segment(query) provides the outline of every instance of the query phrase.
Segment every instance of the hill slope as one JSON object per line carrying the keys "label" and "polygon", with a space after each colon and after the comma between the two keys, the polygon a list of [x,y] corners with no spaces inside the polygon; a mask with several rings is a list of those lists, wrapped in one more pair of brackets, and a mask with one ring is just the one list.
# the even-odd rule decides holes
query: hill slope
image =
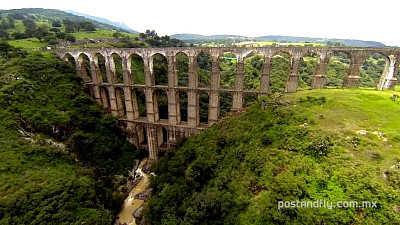
{"label": "hill slope", "polygon": [[[157,163],[154,169],[156,174],[151,183],[154,193],[150,200],[145,214],[146,220],[154,224],[163,224],[169,222],[175,224],[394,224],[400,220],[400,205],[398,201],[400,194],[400,138],[399,125],[400,105],[398,100],[392,102],[391,97],[400,92],[388,91],[324,89],[326,90],[301,91],[287,95],[282,99],[267,101],[268,109],[262,110],[259,105],[252,108],[242,116],[225,119],[199,135],[182,142],[177,150],[169,153]],[[369,201],[378,203],[376,208],[287,208],[278,208],[279,201],[297,201],[331,201],[335,205],[340,201]]]}
{"label": "hill slope", "polygon": [[288,36],[274,35],[254,37],[249,37],[234,35],[214,35],[208,36],[197,34],[175,34],[170,36],[173,38],[177,38],[185,41],[189,41],[214,40],[230,38],[249,40],[260,41],[266,41],[289,42],[295,42],[293,43],[301,42],[318,43],[325,44],[329,42],[340,43],[348,46],[367,47],[386,47],[385,45],[379,42],[373,41],[369,41],[346,39],[336,39],[318,38],[308,37]]}
{"label": "hill slope", "polygon": [[31,8],[25,8],[23,9],[0,10],[0,16],[3,16],[9,14],[16,14],[23,15],[38,21],[47,21],[51,23],[51,22],[56,20],[61,21],[67,19],[75,21],[88,21],[92,22],[95,26],[101,29],[117,30],[124,31],[124,30],[118,27],[87,18],[62,11],[54,9]]}
{"label": "hill slope", "polygon": [[117,27],[126,31],[130,33],[135,33],[133,34],[139,33],[139,32],[132,29],[126,25],[122,23],[117,22],[113,22],[104,18],[93,16],[82,13],[77,12],[70,10],[65,10],[65,12],[70,13],[74,15],[80,16],[93,20],[103,23],[111,25]]}

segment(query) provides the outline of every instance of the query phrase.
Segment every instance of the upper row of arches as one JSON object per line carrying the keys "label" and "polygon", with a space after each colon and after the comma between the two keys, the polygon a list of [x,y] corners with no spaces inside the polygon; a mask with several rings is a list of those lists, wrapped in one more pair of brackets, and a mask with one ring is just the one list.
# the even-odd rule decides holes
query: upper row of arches
{"label": "upper row of arches", "polygon": [[[63,58],[76,65],[76,59],[79,63],[81,74],[86,80],[90,82],[96,79],[101,83],[140,84],[144,85],[146,83],[145,70],[145,60],[138,54],[134,53],[127,57],[126,68],[127,74],[124,74],[124,70],[123,61],[120,55],[116,53],[112,53],[107,61],[105,57],[100,53],[92,54],[92,61],[86,53],[80,53],[75,59],[71,54],[67,53]],[[269,67],[265,71],[265,57],[258,51],[254,50],[247,53],[243,59],[244,65],[244,69],[243,90],[259,90],[262,85],[261,77],[263,73],[267,73],[271,76],[268,82],[267,86],[271,86],[271,81],[280,83],[280,90],[284,85],[294,62],[293,57],[289,52],[275,52],[271,60]],[[221,52],[216,61],[210,53],[201,51],[197,56],[194,63],[197,65],[197,73],[198,77],[197,84],[198,87],[209,87],[211,84],[211,75],[213,68],[213,62],[218,64],[220,74],[219,85],[222,88],[234,88],[236,84],[236,78],[239,58],[233,52]],[[178,52],[174,57],[174,64],[168,63],[168,58],[163,53],[156,53],[151,56],[149,68],[151,72],[150,85],[163,85],[167,86],[171,82],[173,86],[189,87],[189,56],[183,52]],[[340,86],[343,80],[343,76],[347,75],[349,66],[353,58],[350,52],[335,52],[329,55],[327,59],[321,59],[321,55],[317,52],[308,51],[300,59],[300,65],[298,69],[299,78],[299,88],[311,86],[311,76],[315,74],[318,66],[323,60],[329,63],[341,63],[341,68],[335,68],[328,65],[327,73],[332,73],[332,70],[339,70],[340,76],[333,78],[335,82],[330,82],[328,77],[328,86]],[[368,58],[378,58],[383,67],[389,63],[389,58],[385,55],[374,53]],[[169,69],[175,70],[177,77],[172,81],[169,81],[168,74]],[[372,79],[373,83],[377,83],[379,79],[374,70],[375,75]],[[368,66],[369,62],[367,59],[363,64],[363,67]],[[380,68],[378,72],[383,73],[384,68]],[[275,61],[282,61],[283,58],[284,63],[278,63]],[[274,79],[277,75],[280,79]],[[111,70],[107,73],[107,69]]]}

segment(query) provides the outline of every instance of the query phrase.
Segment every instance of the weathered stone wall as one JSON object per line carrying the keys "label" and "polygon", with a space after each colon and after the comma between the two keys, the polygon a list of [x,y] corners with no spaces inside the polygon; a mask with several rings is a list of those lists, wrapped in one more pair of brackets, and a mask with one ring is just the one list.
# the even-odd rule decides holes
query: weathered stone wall
{"label": "weathered stone wall", "polygon": [[[309,54],[317,54],[318,64],[311,81],[312,88],[324,88],[326,81],[326,71],[329,60],[333,54],[341,52],[348,54],[351,61],[348,73],[343,82],[343,87],[348,88],[358,87],[360,76],[360,69],[365,59],[373,53],[379,53],[387,58],[387,66],[376,89],[393,89],[396,82],[396,78],[400,57],[400,50],[388,48],[324,47],[266,47],[260,48],[240,47],[205,48],[187,47],[181,48],[137,48],[125,49],[117,48],[73,50],[56,50],[57,55],[65,61],[67,56],[72,56],[75,61],[77,74],[85,80],[97,102],[107,109],[118,118],[128,138],[138,147],[148,149],[150,158],[157,159],[159,150],[175,146],[178,138],[191,136],[200,132],[206,127],[217,122],[220,110],[220,93],[230,93],[233,97],[233,103],[232,110],[239,110],[243,108],[243,98],[245,94],[264,95],[268,93],[271,61],[274,56],[284,52],[289,54],[291,59],[290,69],[285,88],[285,92],[293,92],[297,90],[299,77],[298,71],[301,58]],[[254,51],[265,57],[260,82],[260,90],[245,90],[243,85],[244,79],[244,57]],[[234,87],[230,89],[220,88],[219,59],[225,51],[235,54],[238,60]],[[212,58],[211,87],[199,87],[197,57],[201,52],[209,54]],[[153,58],[157,53],[166,57],[168,64],[168,85],[155,85],[155,78],[153,72]],[[187,55],[189,59],[189,87],[178,86],[178,80],[176,56],[179,52]],[[134,84],[130,65],[131,57],[135,54],[143,58],[144,66],[145,84]],[[166,91],[168,100],[168,120],[160,120],[158,115],[157,90]],[[208,124],[200,124],[199,117],[199,93],[206,93],[209,97]],[[179,108],[179,95],[182,91],[188,95],[188,122],[181,122]],[[139,117],[136,93],[139,89],[144,91],[146,100],[146,117]],[[123,70],[123,83],[118,83],[112,54],[116,54],[121,57]],[[105,60],[107,82],[103,82],[98,63],[98,54],[103,56]],[[90,62],[90,75],[82,66],[84,54],[88,57]]]}

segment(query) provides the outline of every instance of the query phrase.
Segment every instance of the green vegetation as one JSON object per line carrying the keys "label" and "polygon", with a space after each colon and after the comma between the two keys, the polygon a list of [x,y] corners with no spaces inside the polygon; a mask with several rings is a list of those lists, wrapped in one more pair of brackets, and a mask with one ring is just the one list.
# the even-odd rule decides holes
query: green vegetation
{"label": "green vegetation", "polygon": [[[398,183],[400,175],[400,137],[398,116],[400,112],[399,99],[391,97],[399,92],[392,91],[382,92],[367,90],[326,90],[300,91],[280,98],[266,99],[267,109],[263,111],[258,104],[250,108],[245,114],[235,118],[227,118],[200,134],[181,142],[178,149],[167,153],[165,157],[160,159],[153,169],[157,175],[152,178],[151,185],[154,191],[145,213],[146,221],[152,224],[329,224],[395,224],[400,220],[399,207],[400,187]],[[331,210],[327,208],[287,208],[278,210],[277,203],[282,200],[290,201],[297,200],[313,201],[322,199],[329,201],[374,201],[378,203],[377,208],[337,208]]]}
{"label": "green vegetation", "polygon": [[62,61],[52,54],[29,53],[12,47],[4,42],[0,42],[1,65],[0,70],[0,129],[1,157],[0,168],[1,172],[0,183],[0,224],[111,224],[124,199],[124,190],[117,188],[126,182],[128,171],[133,165],[133,160],[140,153],[121,135],[116,119],[107,113],[86,93],[81,84],[82,80],[77,77],[73,67]]}
{"label": "green vegetation", "polygon": [[[69,14],[61,11],[40,9],[24,9],[20,10],[0,10],[0,39],[7,40],[13,47],[21,47],[30,50],[36,50],[40,47],[58,44],[63,41],[75,42],[76,40],[89,39],[100,39],[123,38],[129,39],[138,38],[138,34],[132,34],[124,32],[122,30],[112,26]],[[101,47],[96,43],[95,47]]]}

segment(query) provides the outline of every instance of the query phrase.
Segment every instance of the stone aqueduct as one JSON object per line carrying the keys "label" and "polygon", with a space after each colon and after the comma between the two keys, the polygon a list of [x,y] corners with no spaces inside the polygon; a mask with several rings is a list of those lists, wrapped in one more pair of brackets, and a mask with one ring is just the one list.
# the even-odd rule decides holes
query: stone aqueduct
{"label": "stone aqueduct", "polygon": [[[139,148],[148,149],[150,159],[157,159],[159,150],[164,150],[176,145],[177,139],[195,135],[218,121],[220,109],[220,94],[229,93],[233,96],[232,111],[243,109],[243,97],[246,93],[259,96],[268,94],[269,90],[270,67],[272,58],[283,52],[288,53],[291,58],[291,65],[285,88],[286,92],[293,92],[297,90],[300,59],[308,54],[313,54],[317,56],[318,63],[311,81],[311,88],[324,88],[326,80],[326,70],[330,57],[337,53],[345,53],[349,56],[350,62],[348,73],[343,82],[343,87],[358,87],[360,76],[360,69],[365,59],[373,53],[379,53],[386,58],[387,63],[379,83],[376,89],[393,89],[396,82],[396,76],[400,60],[400,50],[388,48],[324,47],[266,47],[260,48],[244,47],[199,48],[193,47],[172,48],[139,48],[123,49],[119,48],[99,49],[67,50],[56,50],[57,56],[66,61],[68,56],[74,58],[77,74],[84,79],[92,95],[98,103],[110,110],[112,114],[118,117],[120,124],[128,138],[132,142]],[[243,85],[244,79],[244,57],[253,51],[261,54],[264,58],[259,90],[245,90]],[[234,53],[237,58],[237,64],[234,87],[229,89],[220,87],[220,79],[219,58],[226,52]],[[201,52],[209,54],[212,59],[211,81],[209,87],[199,87],[197,57]],[[153,58],[155,54],[160,54],[166,57],[168,66],[168,85],[156,85],[153,68]],[[176,57],[177,53],[185,53],[189,60],[189,85],[185,87],[178,86],[177,66]],[[131,73],[131,57],[136,54],[143,59],[145,80],[145,84],[134,84]],[[201,124],[199,118],[199,93],[206,93],[209,97],[208,124]],[[168,106],[168,119],[160,119],[156,94],[158,89],[167,92]],[[187,93],[187,122],[182,122],[180,118],[179,93]],[[118,54],[122,58],[123,77],[123,83],[119,83],[116,77],[115,63],[112,54]],[[140,117],[136,90],[142,90],[145,95],[146,117]],[[103,82],[97,57],[100,53],[104,58],[106,70],[107,82]],[[90,75],[82,68],[83,60],[82,56],[86,56],[90,62]],[[116,89],[124,91],[124,98],[123,100]]]}

